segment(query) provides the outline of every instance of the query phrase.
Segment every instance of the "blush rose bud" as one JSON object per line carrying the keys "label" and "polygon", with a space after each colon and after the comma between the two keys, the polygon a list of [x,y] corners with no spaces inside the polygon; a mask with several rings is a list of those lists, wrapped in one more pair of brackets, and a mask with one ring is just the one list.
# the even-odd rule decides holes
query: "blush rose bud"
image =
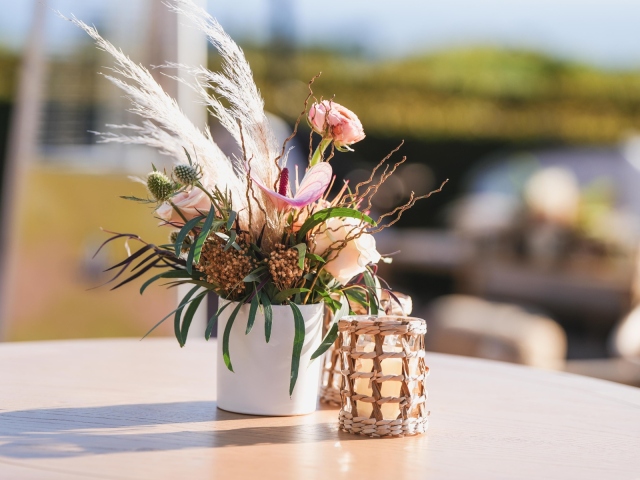
{"label": "blush rose bud", "polygon": [[348,149],[348,146],[363,140],[365,136],[362,125],[356,114],[339,104],[329,100],[325,100],[320,103],[315,103],[311,106],[308,117],[310,123],[313,129],[324,138],[328,138],[332,139],[338,149]]}

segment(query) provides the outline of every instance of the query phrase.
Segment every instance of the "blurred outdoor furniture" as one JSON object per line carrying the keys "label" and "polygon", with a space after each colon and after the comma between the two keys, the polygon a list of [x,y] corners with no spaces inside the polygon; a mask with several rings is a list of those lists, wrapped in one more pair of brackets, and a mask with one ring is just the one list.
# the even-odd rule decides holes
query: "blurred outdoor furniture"
{"label": "blurred outdoor furniture", "polygon": [[367,439],[337,431],[337,410],[323,409],[309,416],[269,418],[238,415],[216,409],[215,342],[193,341],[181,350],[173,339],[133,339],[0,344],[0,478],[13,480],[79,478],[145,479],[206,478],[427,478],[434,479],[475,478],[566,479],[635,478],[640,470],[640,429],[640,389],[572,375],[483,360],[428,353],[431,425],[427,435],[398,439]]}
{"label": "blurred outdoor furniture", "polygon": [[633,267],[626,263],[568,262],[562,269],[542,267],[503,254],[500,245],[481,238],[470,238],[450,230],[416,229],[385,231],[378,241],[380,252],[400,251],[389,268],[392,278],[395,272],[417,272],[427,274],[447,275],[455,280],[456,292],[492,300],[535,307],[552,315],[556,321],[589,326],[599,330],[610,328],[629,311],[632,295]]}
{"label": "blurred outdoor furniture", "polygon": [[634,361],[623,358],[606,358],[602,359],[567,360],[564,370],[568,372],[580,375],[584,375],[636,387],[640,387],[640,361]]}
{"label": "blurred outdoor furniture", "polygon": [[439,298],[431,304],[425,316],[428,326],[426,345],[428,351],[439,352],[490,359],[545,368],[562,368],[565,362],[567,345],[565,333],[557,323],[546,317],[529,313],[514,305],[494,303],[478,298],[464,295],[450,295]]}

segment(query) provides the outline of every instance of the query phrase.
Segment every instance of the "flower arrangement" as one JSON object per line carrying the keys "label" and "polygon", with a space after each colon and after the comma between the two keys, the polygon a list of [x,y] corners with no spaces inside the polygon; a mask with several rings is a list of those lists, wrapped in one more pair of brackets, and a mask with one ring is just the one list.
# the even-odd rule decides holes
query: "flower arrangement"
{"label": "flower arrangement", "polygon": [[[381,284],[376,275],[376,264],[382,259],[372,235],[396,223],[405,211],[434,192],[421,196],[411,195],[408,202],[375,219],[370,216],[373,195],[407,158],[388,165],[394,150],[374,168],[368,180],[351,187],[347,183],[336,187],[330,162],[336,151],[351,151],[353,145],[366,137],[357,115],[333,100],[314,100],[310,81],[309,92],[292,134],[282,146],[276,143],[250,68],[242,52],[214,18],[188,0],[167,0],[167,5],[203,31],[222,56],[222,72],[213,72],[203,67],[188,68],[193,81],[189,83],[224,128],[228,130],[242,150],[242,158],[227,158],[207,130],[193,125],[180,110],[176,101],[165,93],[145,68],[139,65],[99,35],[96,29],[72,17],[71,21],[86,31],[101,49],[112,55],[116,65],[108,79],[128,95],[134,112],[145,120],[139,125],[116,125],[116,132],[101,134],[101,141],[150,145],[177,161],[171,172],[154,169],[146,178],[148,198],[122,197],[143,204],[150,204],[162,225],[171,228],[168,244],[155,246],[132,234],[113,234],[103,245],[121,239],[139,242],[142,246],[113,267],[115,289],[153,272],[140,288],[141,293],[156,282],[164,281],[166,286],[192,285],[177,307],[151,330],[173,315],[177,341],[183,347],[196,310],[209,291],[221,296],[220,308],[210,320],[204,337],[210,338],[217,317],[230,305],[234,306],[221,339],[224,363],[233,370],[228,336],[241,305],[251,305],[245,332],[250,333],[258,310],[265,314],[265,342],[270,342],[273,305],[288,305],[294,314],[295,336],[292,352],[290,394],[295,387],[305,329],[299,305],[323,303],[335,314],[332,325],[311,359],[323,354],[338,338],[337,320],[358,306],[375,315],[380,307]],[[287,143],[295,136],[304,117],[311,127],[310,147],[318,136],[317,147],[310,148],[308,169],[302,174],[289,168]]]}

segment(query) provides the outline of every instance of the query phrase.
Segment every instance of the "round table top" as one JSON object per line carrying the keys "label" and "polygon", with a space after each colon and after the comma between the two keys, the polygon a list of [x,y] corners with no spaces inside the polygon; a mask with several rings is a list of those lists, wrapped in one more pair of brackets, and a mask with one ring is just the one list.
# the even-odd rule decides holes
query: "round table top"
{"label": "round table top", "polygon": [[427,435],[374,440],[338,431],[336,409],[324,408],[309,416],[268,418],[233,414],[216,409],[215,342],[192,341],[182,350],[173,339],[36,342],[0,345],[0,479],[196,479],[203,478],[250,479],[375,478],[484,479],[568,479],[640,479],[640,389],[559,372],[547,371],[489,361],[428,353],[430,427]]}

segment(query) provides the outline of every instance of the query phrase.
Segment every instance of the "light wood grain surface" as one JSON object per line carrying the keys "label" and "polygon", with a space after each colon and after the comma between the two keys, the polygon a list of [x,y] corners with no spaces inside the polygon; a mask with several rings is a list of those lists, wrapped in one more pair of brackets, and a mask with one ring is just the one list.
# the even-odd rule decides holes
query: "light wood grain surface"
{"label": "light wood grain surface", "polygon": [[280,418],[254,417],[226,413],[216,408],[214,343],[191,342],[181,350],[173,339],[47,342],[0,345],[0,480],[45,479],[324,479],[339,478],[362,479],[575,479],[640,479],[640,389],[568,374],[438,354],[427,355],[432,374],[428,379],[431,426],[427,435],[398,439],[368,439],[343,433],[337,430],[337,410],[323,409],[309,416]]}

